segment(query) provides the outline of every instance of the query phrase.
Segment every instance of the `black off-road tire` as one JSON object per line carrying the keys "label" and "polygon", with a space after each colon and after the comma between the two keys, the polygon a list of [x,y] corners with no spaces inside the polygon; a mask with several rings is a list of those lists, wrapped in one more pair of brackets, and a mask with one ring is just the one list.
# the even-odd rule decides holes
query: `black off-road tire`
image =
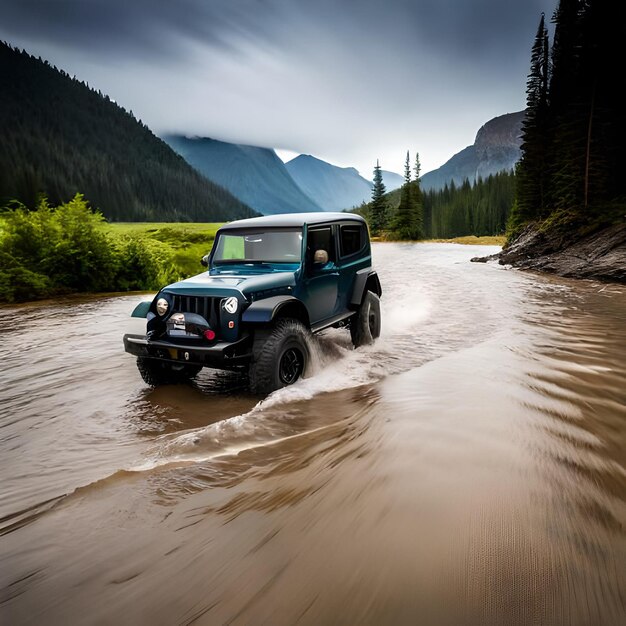
{"label": "black off-road tire", "polygon": [[350,323],[350,330],[352,342],[355,348],[365,345],[371,344],[379,337],[381,328],[381,322],[380,301],[378,296],[371,291],[367,291],[357,312],[353,317]]}
{"label": "black off-road tire", "polygon": [[156,386],[168,384],[176,384],[188,381],[195,377],[201,370],[202,366],[188,365],[183,364],[179,365],[173,364],[158,360],[142,357],[137,357],[137,367],[145,383],[151,386]]}
{"label": "black off-road tire", "polygon": [[292,319],[279,319],[271,329],[256,331],[253,349],[253,359],[249,368],[249,386],[253,394],[268,394],[280,388],[290,385],[305,376],[310,358],[309,342],[310,334],[306,327],[299,321]]}

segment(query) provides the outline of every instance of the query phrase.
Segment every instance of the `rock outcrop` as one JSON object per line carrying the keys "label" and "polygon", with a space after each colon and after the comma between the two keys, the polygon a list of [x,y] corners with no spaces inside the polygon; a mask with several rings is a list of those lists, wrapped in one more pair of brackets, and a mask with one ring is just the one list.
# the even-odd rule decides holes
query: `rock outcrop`
{"label": "rock outcrop", "polygon": [[502,265],[506,265],[525,270],[534,270],[551,273],[566,277],[594,279],[612,282],[626,283],[626,222],[602,228],[577,237],[573,240],[570,234],[559,229],[543,230],[536,224],[528,225],[518,237],[497,254],[486,257],[473,257],[472,262],[496,261]]}

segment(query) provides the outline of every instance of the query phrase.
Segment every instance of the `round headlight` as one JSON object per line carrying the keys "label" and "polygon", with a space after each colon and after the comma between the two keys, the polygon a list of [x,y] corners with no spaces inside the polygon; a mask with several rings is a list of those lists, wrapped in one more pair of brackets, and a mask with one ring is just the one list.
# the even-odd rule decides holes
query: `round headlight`
{"label": "round headlight", "polygon": [[226,299],[223,303],[223,307],[226,312],[230,314],[236,313],[239,303],[237,298],[233,296]]}
{"label": "round headlight", "polygon": [[159,316],[163,316],[167,313],[169,306],[169,305],[168,301],[164,298],[159,298],[157,301],[156,306],[156,310]]}

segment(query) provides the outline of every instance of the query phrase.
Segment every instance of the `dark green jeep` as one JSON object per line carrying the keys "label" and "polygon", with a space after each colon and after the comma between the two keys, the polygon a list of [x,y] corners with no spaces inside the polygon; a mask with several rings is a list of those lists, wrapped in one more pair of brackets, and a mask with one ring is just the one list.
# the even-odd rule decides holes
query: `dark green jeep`
{"label": "dark green jeep", "polygon": [[382,292],[378,276],[372,266],[370,244],[366,222],[358,215],[339,213],[307,213],[259,217],[227,223],[218,230],[210,254],[201,260],[209,271],[162,288],[152,301],[139,304],[131,315],[148,318],[146,335],[124,335],[125,350],[137,357],[137,365],[145,383],[155,385],[192,378],[204,367],[249,371],[250,390],[256,393],[266,393],[293,383],[306,373],[310,355],[310,334],[331,327],[349,327],[354,347],[371,343],[379,336],[381,323],[379,298]]}

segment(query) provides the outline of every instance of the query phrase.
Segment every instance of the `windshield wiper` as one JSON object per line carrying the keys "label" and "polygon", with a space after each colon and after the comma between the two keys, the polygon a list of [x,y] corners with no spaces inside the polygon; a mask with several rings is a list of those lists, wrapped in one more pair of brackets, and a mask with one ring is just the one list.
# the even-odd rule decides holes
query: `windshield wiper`
{"label": "windshield wiper", "polygon": [[289,261],[282,260],[278,261],[272,261],[252,259],[228,259],[224,260],[214,261],[214,266],[229,265],[271,265],[287,263],[288,264],[299,263],[299,260]]}

